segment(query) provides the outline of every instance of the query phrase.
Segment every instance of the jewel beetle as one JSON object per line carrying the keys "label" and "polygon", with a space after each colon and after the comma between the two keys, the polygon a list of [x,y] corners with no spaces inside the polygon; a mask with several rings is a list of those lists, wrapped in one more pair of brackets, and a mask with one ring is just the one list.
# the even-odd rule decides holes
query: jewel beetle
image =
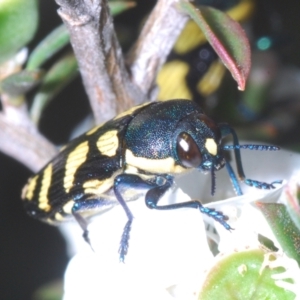
{"label": "jewel beetle", "polygon": [[[115,205],[120,204],[126,213],[128,220],[125,225],[121,239],[119,253],[123,262],[128,250],[129,235],[134,217],[126,203],[134,197],[128,190],[145,191],[145,203],[149,209],[168,210],[186,207],[194,208],[211,217],[230,231],[230,225],[226,222],[228,218],[221,212],[205,207],[197,200],[191,200],[187,202],[164,205],[160,205],[159,199],[173,186],[175,175],[184,173],[191,169],[196,169],[201,172],[210,173],[212,178],[212,195],[215,190],[215,172],[219,170],[225,166],[237,194],[242,195],[239,180],[248,185],[263,189],[273,189],[278,182],[266,183],[246,178],[243,170],[240,153],[240,149],[266,150],[278,150],[278,147],[261,145],[240,145],[236,134],[233,128],[226,124],[218,124],[204,114],[201,108],[193,101],[180,99],[158,102],[153,102],[134,107],[111,120],[93,129],[73,140],[63,148],[57,156],[51,161],[37,174],[30,178],[22,193],[25,208],[28,214],[33,217],[51,224],[56,224],[73,216],[82,228],[84,239],[89,243],[87,218]],[[237,167],[238,178],[223,153],[227,150],[234,150]],[[223,138],[231,133],[233,140],[233,145],[225,146],[221,144]]]}

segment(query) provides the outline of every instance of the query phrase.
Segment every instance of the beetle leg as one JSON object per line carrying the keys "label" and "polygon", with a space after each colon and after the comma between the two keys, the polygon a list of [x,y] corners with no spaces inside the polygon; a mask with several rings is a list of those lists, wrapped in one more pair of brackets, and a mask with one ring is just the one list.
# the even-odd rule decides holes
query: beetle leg
{"label": "beetle leg", "polygon": [[90,246],[93,251],[94,251],[90,241],[88,233],[89,233],[87,227],[88,227],[88,223],[79,213],[75,212],[72,213],[75,219],[80,226],[83,231],[83,235],[82,235],[86,243],[87,242]]}
{"label": "beetle leg", "polygon": [[121,184],[122,187],[130,186],[134,185],[138,188],[145,188],[150,190],[146,194],[145,200],[147,207],[151,209],[164,210],[169,210],[183,208],[192,208],[199,209],[203,213],[211,217],[216,221],[223,225],[227,230],[232,230],[231,226],[227,223],[228,217],[221,212],[214,210],[216,209],[204,207],[199,201],[193,200],[186,202],[167,205],[157,205],[162,196],[170,189],[173,184],[173,179],[168,176],[159,176],[165,179],[164,183],[160,185],[153,183],[147,182],[140,178],[139,176],[130,174],[121,174],[116,177],[114,187],[115,194],[119,202],[125,210],[128,220],[124,228],[123,233],[121,239],[119,251],[120,255],[120,261],[124,262],[124,258],[128,251],[128,244],[132,221],[133,221],[133,216],[122,196],[119,189]]}
{"label": "beetle leg", "polygon": [[74,204],[72,208],[72,214],[77,222],[79,224],[83,231],[83,237],[85,241],[89,244],[92,250],[93,250],[89,237],[88,231],[87,226],[88,228],[88,223],[84,217],[80,214],[83,212],[90,210],[100,209],[106,206],[110,206],[115,205],[115,202],[103,199],[98,195],[90,195],[84,199],[77,200]]}
{"label": "beetle leg", "polygon": [[148,189],[156,185],[155,183],[147,182],[138,176],[133,174],[121,174],[116,177],[114,183],[114,191],[117,199],[119,203],[124,209],[127,216],[128,220],[123,230],[120,245],[119,251],[120,257],[120,261],[123,262],[128,251],[128,243],[130,236],[131,225],[133,220],[133,215],[121,194],[121,190],[124,188],[133,186],[138,189]]}
{"label": "beetle leg", "polygon": [[227,171],[229,175],[231,181],[236,195],[243,195],[243,193],[240,186],[237,178],[234,171],[233,170],[231,165],[226,159],[226,165]]}
{"label": "beetle leg", "polygon": [[148,191],[145,198],[147,206],[152,209],[165,210],[169,210],[183,208],[192,208],[199,209],[203,213],[211,217],[216,221],[223,225],[227,230],[232,230],[231,226],[227,223],[228,217],[221,212],[217,211],[212,208],[205,207],[197,200],[193,200],[186,202],[167,205],[157,205],[160,199],[165,193],[172,185],[173,180],[168,179],[164,185],[154,187]]}

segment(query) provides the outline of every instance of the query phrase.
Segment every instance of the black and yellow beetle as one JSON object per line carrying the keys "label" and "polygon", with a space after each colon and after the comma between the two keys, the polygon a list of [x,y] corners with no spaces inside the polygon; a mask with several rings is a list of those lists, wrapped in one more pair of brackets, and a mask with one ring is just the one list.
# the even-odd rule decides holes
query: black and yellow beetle
{"label": "black and yellow beetle", "polygon": [[[269,184],[245,178],[241,162],[240,149],[245,148],[258,150],[278,150],[273,146],[249,145],[239,145],[235,131],[226,124],[218,124],[206,116],[197,104],[189,100],[168,100],[170,101],[148,103],[135,107],[100,126],[96,127],[72,141],[50,162],[36,175],[31,178],[23,190],[22,196],[26,210],[33,217],[51,223],[62,221],[73,215],[83,230],[85,240],[89,242],[86,217],[96,214],[112,206],[119,204],[123,207],[128,218],[121,238],[120,251],[120,260],[123,261],[128,249],[128,242],[133,216],[125,201],[132,200],[132,194],[128,196],[127,190],[146,190],[145,199],[146,204],[150,209],[167,210],[188,207],[195,208],[206,214],[230,230],[230,225],[226,223],[227,217],[214,209],[203,207],[199,201],[193,200],[187,202],[165,205],[159,205],[159,200],[173,184],[174,175],[183,173],[194,168],[202,172],[210,172],[212,177],[212,194],[215,188],[215,172],[226,166],[233,185],[237,194],[242,194],[236,175],[223,154],[224,150],[234,149],[239,179],[248,185],[264,189],[272,189],[279,180]],[[233,136],[233,146],[221,146],[222,138],[229,134]]]}

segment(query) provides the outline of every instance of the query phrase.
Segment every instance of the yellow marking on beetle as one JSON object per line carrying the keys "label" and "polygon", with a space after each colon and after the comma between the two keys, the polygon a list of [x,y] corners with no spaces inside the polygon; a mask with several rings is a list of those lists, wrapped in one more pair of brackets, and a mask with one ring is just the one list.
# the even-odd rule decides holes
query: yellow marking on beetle
{"label": "yellow marking on beetle", "polygon": [[50,211],[51,207],[49,204],[48,194],[49,190],[50,185],[51,187],[52,171],[52,164],[50,163],[45,169],[42,176],[41,187],[38,200],[39,200],[39,204],[38,207],[43,210],[47,212]]}
{"label": "yellow marking on beetle", "polygon": [[88,141],[85,141],[77,146],[68,156],[65,167],[64,184],[64,188],[68,194],[73,185],[75,177],[75,174],[77,170],[86,160],[89,149],[88,145]]}
{"label": "yellow marking on beetle", "polygon": [[205,147],[210,154],[215,156],[217,153],[217,145],[213,138],[207,138],[205,142]]}
{"label": "yellow marking on beetle", "polygon": [[126,170],[125,168],[124,173],[128,174],[132,174],[137,175],[137,173],[139,177],[146,181],[148,180],[155,179],[155,175],[151,174],[139,174],[139,171],[137,167],[134,167],[130,165],[126,165]]}
{"label": "yellow marking on beetle", "polygon": [[59,213],[57,212],[54,217],[56,221],[64,221],[65,219],[65,217]]}
{"label": "yellow marking on beetle", "polygon": [[117,137],[118,131],[116,130],[112,130],[105,133],[101,136],[99,138],[96,145],[101,154],[107,155],[107,156],[111,157],[115,155],[119,146],[119,142],[118,135]]}
{"label": "yellow marking on beetle", "polygon": [[137,110],[140,108],[141,108],[150,104],[151,103],[147,102],[140,105],[136,106],[135,106],[120,114],[116,116],[113,120],[117,120],[118,119],[126,116],[131,115]]}
{"label": "yellow marking on beetle", "polygon": [[74,205],[74,201],[72,200],[70,201],[69,201],[64,205],[62,209],[63,209],[64,212],[68,214],[72,214],[72,209]]}
{"label": "yellow marking on beetle", "polygon": [[192,95],[188,87],[185,82],[186,82],[186,76],[189,71],[189,66],[188,64],[178,60],[174,60],[165,64],[159,73],[157,79],[157,83],[160,89],[158,97],[159,100],[165,100],[174,98],[191,99]]}
{"label": "yellow marking on beetle", "polygon": [[131,174],[135,174],[135,175],[137,174],[141,175],[143,174],[139,174],[139,173],[138,168],[133,166],[129,165],[126,164],[126,170],[124,170],[124,173]]}
{"label": "yellow marking on beetle", "polygon": [[52,218],[47,218],[45,221],[49,224],[53,225],[57,225],[57,222],[56,221],[51,219]]}
{"label": "yellow marking on beetle", "polygon": [[103,126],[104,123],[101,124],[93,128],[87,132],[86,131],[86,135],[91,135],[96,132],[99,128]]}
{"label": "yellow marking on beetle", "polygon": [[28,183],[25,185],[22,191],[22,196],[21,194],[22,199],[32,200],[36,186],[37,180],[39,176],[40,175],[37,175],[29,179]]}
{"label": "yellow marking on beetle", "polygon": [[84,190],[85,194],[89,194],[98,195],[104,194],[106,192],[113,186],[114,178],[110,177],[112,178],[109,178],[104,180],[100,180],[94,179],[86,181],[83,185]]}
{"label": "yellow marking on beetle", "polygon": [[156,173],[170,173],[177,174],[185,172],[189,171],[189,170],[178,165],[176,165],[175,160],[171,157],[166,158],[162,159],[150,159],[142,157],[135,157],[131,150],[126,150],[125,154],[126,160],[126,164],[135,167],[142,169],[149,172]]}

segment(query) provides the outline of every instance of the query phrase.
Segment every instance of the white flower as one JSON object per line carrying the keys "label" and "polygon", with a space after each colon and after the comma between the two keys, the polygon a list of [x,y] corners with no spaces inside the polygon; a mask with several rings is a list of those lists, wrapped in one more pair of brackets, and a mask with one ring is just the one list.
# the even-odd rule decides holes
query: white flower
{"label": "white flower", "polygon": [[[118,251],[121,235],[127,220],[126,215],[122,207],[118,206],[103,214],[94,218],[89,226],[89,234],[94,251],[83,241],[81,229],[74,223],[67,223],[62,227],[70,246],[70,253],[73,257],[70,262],[65,274],[65,291],[64,300],[92,299],[144,299],[196,299],[206,269],[213,264],[214,258],[208,246],[202,213],[194,209],[184,209],[161,211],[148,209],[142,199],[128,203],[134,217],[130,237],[128,254],[125,259],[125,263],[119,263]],[[283,188],[279,186],[276,190],[262,191],[240,184],[245,192],[243,196],[233,197],[234,193],[226,169],[216,173],[217,179],[216,194],[213,198],[209,195],[211,189],[210,176],[201,174],[193,173],[184,178],[178,180],[179,184],[183,184],[183,190],[191,195],[193,199],[198,199],[203,203],[211,199],[216,200],[230,198],[226,200],[211,203],[207,205],[221,211],[230,218],[229,223],[235,230],[229,232],[217,223],[216,228],[220,237],[219,250],[225,252],[258,246],[257,236],[258,232],[268,237],[276,243],[276,239],[262,215],[251,203],[256,200],[277,202]],[[288,179],[293,170],[300,168],[300,160],[299,155],[285,151],[275,152],[259,152],[243,151],[242,156],[244,170],[247,176],[252,179],[268,182],[280,179]],[[178,189],[173,193],[168,193],[161,202],[171,201],[182,202],[187,201],[191,198]],[[218,239],[217,235],[210,231],[212,237]],[[211,218],[204,218],[212,224]]]}

